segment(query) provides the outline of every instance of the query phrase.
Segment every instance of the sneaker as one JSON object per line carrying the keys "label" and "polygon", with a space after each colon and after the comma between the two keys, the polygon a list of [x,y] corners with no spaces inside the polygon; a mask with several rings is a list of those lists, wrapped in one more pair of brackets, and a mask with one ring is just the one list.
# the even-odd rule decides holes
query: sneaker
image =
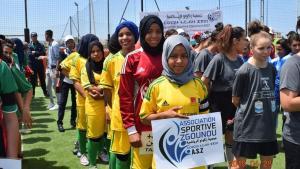
{"label": "sneaker", "polygon": [[104,163],[108,163],[109,162],[109,158],[107,153],[103,151],[99,153],[98,156],[99,160],[103,162]]}
{"label": "sneaker", "polygon": [[88,166],[89,165],[89,161],[86,155],[87,154],[82,154],[80,158],[80,164],[85,165],[83,166]]}
{"label": "sneaker", "polygon": [[58,131],[60,132],[64,132],[65,130],[62,124],[58,124]]}
{"label": "sneaker", "polygon": [[77,156],[79,159],[82,155],[80,151],[78,151],[76,155],[77,155]]}
{"label": "sneaker", "polygon": [[89,169],[97,169],[97,166],[90,166]]}
{"label": "sneaker", "polygon": [[58,105],[56,104],[48,109],[51,111],[56,110],[58,109]]}
{"label": "sneaker", "polygon": [[47,107],[47,109],[49,109],[53,107],[54,106],[56,106],[52,103],[49,103]]}

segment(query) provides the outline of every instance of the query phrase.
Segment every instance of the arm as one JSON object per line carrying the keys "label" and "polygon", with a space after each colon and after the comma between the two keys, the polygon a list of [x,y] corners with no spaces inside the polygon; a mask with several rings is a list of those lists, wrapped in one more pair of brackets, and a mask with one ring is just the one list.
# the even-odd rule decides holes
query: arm
{"label": "arm", "polygon": [[241,69],[237,71],[235,81],[234,79],[232,90],[232,103],[233,103],[235,107],[239,107],[240,103],[240,100],[243,95],[245,95],[245,93],[243,92],[246,87],[247,89],[245,82],[249,82],[248,78],[247,77],[247,72],[243,72],[245,71]]}
{"label": "arm", "polygon": [[141,147],[142,145],[140,135],[137,131],[135,125],[134,103],[134,90],[135,82],[133,74],[134,69],[133,68],[133,61],[131,61],[129,57],[128,55],[124,64],[121,72],[120,83],[119,91],[118,91],[120,99],[120,109],[124,127],[127,131],[129,136],[129,140],[132,146],[135,147]]}
{"label": "arm", "polygon": [[112,93],[110,89],[105,88],[104,90],[103,88],[104,94],[104,96],[106,104],[108,104],[111,108],[112,106]]}
{"label": "arm", "polygon": [[201,79],[205,86],[206,86],[207,90],[208,92],[210,88],[210,79],[208,77],[202,76]]}
{"label": "arm", "polygon": [[236,106],[234,107],[239,107],[240,103],[240,97],[234,96],[232,96],[232,103]]}
{"label": "arm", "polygon": [[280,98],[281,104],[284,110],[288,112],[296,112],[300,111],[300,101],[299,92],[292,91],[288,89],[285,88],[280,91]]}
{"label": "arm", "polygon": [[22,120],[25,125],[27,128],[31,128],[32,126],[32,120],[30,110],[30,106],[32,98],[32,90],[29,90],[25,95],[24,99],[23,100],[23,109]]}
{"label": "arm", "polygon": [[74,87],[77,92],[83,97],[84,97],[85,99],[86,95],[84,91],[84,89],[81,85],[77,80],[73,80],[74,84]]}
{"label": "arm", "polygon": [[120,78],[120,84],[118,94],[119,92],[120,102],[120,109],[122,117],[123,123],[125,129],[128,129],[129,134],[130,132],[129,130],[133,129],[131,133],[135,133],[137,132],[135,128],[134,107],[134,90],[135,82],[133,74],[134,72],[133,64],[130,57],[129,57],[123,65],[123,66]]}
{"label": "arm", "polygon": [[177,113],[178,110],[182,109],[182,106],[176,106],[164,112],[159,113],[155,113],[153,112],[149,115],[145,117],[145,118],[141,120],[143,124],[151,125],[151,120],[167,119],[170,118],[183,118],[187,119],[188,117],[189,116],[182,115]]}

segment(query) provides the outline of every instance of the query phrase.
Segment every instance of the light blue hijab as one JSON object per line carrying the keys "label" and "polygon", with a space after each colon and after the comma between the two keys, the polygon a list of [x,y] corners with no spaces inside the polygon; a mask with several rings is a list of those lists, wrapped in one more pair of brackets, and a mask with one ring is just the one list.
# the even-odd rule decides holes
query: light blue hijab
{"label": "light blue hijab", "polygon": [[[194,75],[193,74],[193,67],[191,55],[191,48],[188,41],[183,37],[179,35],[173,35],[166,39],[163,46],[162,60],[163,70],[162,75],[166,76],[171,82],[181,85],[187,84],[186,83],[193,79]],[[188,64],[184,70],[181,74],[177,75],[169,68],[168,63],[168,59],[170,56],[174,48],[179,44],[183,45],[186,50],[188,58]]]}

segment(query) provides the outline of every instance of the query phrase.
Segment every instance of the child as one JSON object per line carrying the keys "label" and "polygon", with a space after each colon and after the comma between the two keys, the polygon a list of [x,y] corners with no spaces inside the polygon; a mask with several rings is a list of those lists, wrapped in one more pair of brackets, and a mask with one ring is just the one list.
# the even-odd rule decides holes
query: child
{"label": "child", "polygon": [[86,91],[87,95],[85,101],[85,110],[87,125],[87,131],[88,145],[87,143],[88,151],[88,156],[91,168],[96,168],[96,161],[97,153],[103,150],[103,137],[105,129],[105,124],[106,116],[105,112],[104,95],[103,91],[98,91],[97,87],[100,83],[101,74],[103,65],[104,57],[104,52],[102,44],[98,41],[94,41],[89,44],[88,49],[88,58],[84,68],[82,69],[81,74],[81,82],[83,87]]}
{"label": "child", "polygon": [[274,93],[275,83],[276,71],[272,64],[267,61],[272,49],[272,44],[270,35],[263,31],[261,31],[251,36],[250,44],[253,55],[238,71],[233,85],[232,102],[237,108],[234,125],[234,142],[232,151],[234,155],[234,160],[232,164],[232,168],[237,169],[241,169],[246,168],[246,159],[256,159],[256,155],[260,154],[261,165],[260,168],[265,169],[271,169],[273,158],[278,152],[276,136],[276,105]]}
{"label": "child", "polygon": [[[163,64],[163,75],[151,83],[144,98],[141,110],[139,115],[143,123],[151,125],[151,120],[173,118],[186,118],[186,116],[208,113],[208,102],[207,97],[208,93],[205,86],[200,79],[193,76],[193,72],[191,56],[191,49],[187,40],[183,37],[179,35],[173,35],[166,40],[164,44],[162,60]],[[191,102],[191,98],[195,98],[195,100],[201,100],[201,102],[196,104]]]}
{"label": "child", "polygon": [[120,73],[122,68],[122,64],[124,63],[126,55],[131,52],[135,49],[135,43],[137,42],[139,34],[138,33],[138,28],[133,22],[129,21],[125,21],[118,25],[116,29],[114,34],[118,37],[116,46],[120,46],[122,48],[119,51],[105,60],[103,68],[103,78],[101,78],[101,85],[104,89],[105,97],[109,104],[112,108],[110,119],[111,119],[112,141],[110,151],[111,151],[110,166],[111,169],[130,169],[130,148],[131,148],[127,132],[123,126],[120,109],[120,105],[118,92],[120,79]]}

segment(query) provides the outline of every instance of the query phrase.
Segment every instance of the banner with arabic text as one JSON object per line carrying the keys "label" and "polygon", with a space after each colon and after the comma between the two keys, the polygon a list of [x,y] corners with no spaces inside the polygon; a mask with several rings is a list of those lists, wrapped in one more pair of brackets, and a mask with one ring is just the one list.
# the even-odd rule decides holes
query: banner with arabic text
{"label": "banner with arabic text", "polygon": [[185,11],[174,11],[152,12],[144,12],[140,13],[140,17],[141,19],[145,16],[152,14],[158,16],[162,21],[164,25],[164,31],[171,29],[177,29],[181,28],[191,36],[192,35],[197,31],[212,31],[215,29],[215,25],[219,22],[223,22],[223,20],[222,11],[218,10],[187,10]]}

